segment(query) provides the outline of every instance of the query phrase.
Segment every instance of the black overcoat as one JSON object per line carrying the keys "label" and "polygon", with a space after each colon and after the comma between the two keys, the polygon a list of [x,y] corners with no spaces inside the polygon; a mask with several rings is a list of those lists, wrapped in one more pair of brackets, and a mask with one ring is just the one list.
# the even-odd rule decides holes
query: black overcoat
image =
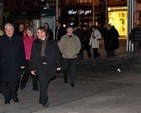
{"label": "black overcoat", "polygon": [[[7,36],[7,35],[0,36],[0,77],[1,81],[8,82],[16,81],[20,81],[20,78],[21,66],[24,66],[25,64],[25,54],[23,41],[22,37],[21,37],[18,35],[14,34],[12,37],[12,38]],[[12,40],[9,40],[10,39]]]}
{"label": "black overcoat", "polygon": [[[44,74],[47,76],[43,78],[47,79],[46,78],[46,77],[49,78],[54,78],[56,75],[56,68],[61,67],[61,54],[60,52],[56,41],[52,39],[48,39],[46,44],[45,53],[46,57],[45,55],[45,60],[47,64],[46,67],[47,73]],[[40,40],[41,39],[36,39],[33,44],[32,47],[30,62],[30,69],[31,71],[36,70],[36,72],[37,76],[40,71],[44,71],[44,70],[40,68],[42,67],[41,64],[42,66],[41,60],[42,62],[41,57],[41,48],[42,44]]]}
{"label": "black overcoat", "polygon": [[[65,28],[62,26],[60,26],[59,30],[57,26],[55,29],[55,39],[58,40],[60,41],[61,37],[67,33]],[[56,36],[57,34],[57,28],[58,30],[58,37]],[[56,39],[56,38],[57,38],[58,39]]]}
{"label": "black overcoat", "polygon": [[118,31],[116,29],[112,28],[111,29],[106,31],[105,40],[104,39],[105,43],[105,50],[108,51],[114,51],[119,48],[119,39],[118,41],[119,36]]}

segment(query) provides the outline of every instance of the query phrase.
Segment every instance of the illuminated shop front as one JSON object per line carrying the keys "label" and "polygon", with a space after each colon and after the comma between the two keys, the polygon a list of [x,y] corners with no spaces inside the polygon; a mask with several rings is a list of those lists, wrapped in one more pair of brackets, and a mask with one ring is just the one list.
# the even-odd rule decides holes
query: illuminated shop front
{"label": "illuminated shop front", "polygon": [[[85,25],[89,26],[89,27],[93,25],[93,15],[92,17],[93,13],[93,12],[91,8],[84,8],[86,9],[80,8],[70,8],[68,9],[62,9],[64,10],[62,16],[63,14],[63,19],[64,21],[62,22],[66,23],[70,22],[81,25]],[[95,18],[94,16],[95,21],[96,26],[98,22],[98,16],[95,12]]]}
{"label": "illuminated shop front", "polygon": [[127,7],[109,7],[108,10],[108,20],[110,24],[115,26],[115,27],[118,31],[121,37],[122,38],[126,38],[127,30]]}

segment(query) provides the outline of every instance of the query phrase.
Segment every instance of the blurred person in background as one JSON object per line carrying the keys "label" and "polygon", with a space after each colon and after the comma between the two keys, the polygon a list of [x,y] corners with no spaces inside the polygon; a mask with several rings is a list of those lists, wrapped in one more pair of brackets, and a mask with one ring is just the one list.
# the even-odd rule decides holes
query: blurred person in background
{"label": "blurred person in background", "polygon": [[78,54],[78,59],[81,60],[83,59],[83,55],[84,41],[84,35],[82,30],[80,26],[81,25],[79,25],[75,27],[73,33],[77,36],[78,36],[81,43],[81,48]]}
{"label": "blurred person in background", "polygon": [[53,33],[51,29],[50,28],[49,24],[46,22],[44,24],[45,30],[46,28],[48,35],[49,33],[49,37],[53,39]]}
{"label": "blurred person in background", "polygon": [[134,51],[135,53],[139,53],[141,48],[141,25],[139,24],[135,26],[134,26],[133,30],[132,28],[130,35],[129,33],[129,38],[134,45]]}
{"label": "blurred person in background", "polygon": [[100,31],[96,28],[98,27],[94,25],[94,26],[91,27],[92,31],[91,33],[89,45],[92,47],[93,51],[93,58],[101,57],[100,56],[100,55],[98,51],[99,45],[99,41],[102,37]]}
{"label": "blurred person in background", "polygon": [[20,24],[18,27],[17,31],[15,31],[15,33],[23,37],[24,35],[24,33],[23,33],[25,29],[25,28],[24,24]]}
{"label": "blurred person in background", "polygon": [[[24,89],[28,80],[30,73],[31,75],[30,71],[29,64],[30,60],[31,52],[32,45],[35,40],[35,38],[33,34],[33,28],[29,27],[28,27],[26,31],[27,31],[27,35],[24,36],[23,39],[25,51],[26,62],[25,65],[25,71],[21,80],[20,89]],[[38,91],[38,82],[37,78],[33,75],[30,76],[32,76],[32,86],[33,90]]]}
{"label": "blurred person in background", "polygon": [[88,57],[89,58],[93,57],[92,56],[91,52],[90,51],[90,47],[89,43],[90,39],[90,35],[89,30],[85,24],[84,26],[82,26],[83,33],[84,37],[84,50],[86,50]]}
{"label": "blurred person in background", "polygon": [[58,43],[59,42],[62,36],[66,34],[66,30],[62,25],[60,20],[56,20],[56,24],[55,33],[55,39]]}
{"label": "blurred person in background", "polygon": [[119,39],[119,34],[117,30],[112,26],[110,24],[106,24],[107,32],[106,30],[105,39],[105,49],[107,53],[107,57],[112,57],[117,55],[115,53],[116,49],[120,48],[119,47],[119,41],[118,37]]}

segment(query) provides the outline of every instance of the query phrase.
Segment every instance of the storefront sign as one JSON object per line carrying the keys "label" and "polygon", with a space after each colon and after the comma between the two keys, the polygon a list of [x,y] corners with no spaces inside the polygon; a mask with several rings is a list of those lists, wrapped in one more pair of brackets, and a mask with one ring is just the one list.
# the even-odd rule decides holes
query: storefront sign
{"label": "storefront sign", "polygon": [[74,9],[68,11],[69,16],[70,15],[74,15],[77,14],[81,15],[82,14],[87,15],[92,13],[92,10],[80,10],[82,9],[78,10],[72,10]]}

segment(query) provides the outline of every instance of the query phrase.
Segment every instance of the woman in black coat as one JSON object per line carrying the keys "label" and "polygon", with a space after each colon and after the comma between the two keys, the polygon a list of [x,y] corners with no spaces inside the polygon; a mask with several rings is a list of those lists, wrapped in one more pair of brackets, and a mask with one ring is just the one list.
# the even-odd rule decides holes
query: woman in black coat
{"label": "woman in black coat", "polygon": [[2,82],[2,93],[4,97],[5,101],[5,104],[10,104],[10,100],[12,99],[16,102],[20,102],[19,101],[17,97],[17,93],[19,85],[21,72],[21,68],[24,68],[25,63],[25,59],[24,46],[22,37],[21,37],[18,35],[14,34],[14,28],[12,24],[8,23],[5,26],[5,35],[1,36],[0,39],[0,78]]}
{"label": "woman in black coat", "polygon": [[30,69],[32,74],[37,76],[39,80],[40,86],[40,92],[39,103],[40,103],[45,107],[47,107],[49,104],[48,100],[47,91],[50,80],[56,77],[56,71],[60,71],[61,69],[61,55],[56,41],[48,37],[48,36],[50,36],[45,33],[47,32],[44,27],[39,27],[37,30],[37,35],[38,39],[35,40],[32,47],[30,63]]}
{"label": "woman in black coat", "polygon": [[110,57],[115,56],[115,53],[114,53],[117,48],[118,50],[119,46],[119,38],[118,40],[119,36],[118,31],[113,27],[109,24],[106,25],[107,30],[105,36],[105,49],[107,52],[107,57]]}

